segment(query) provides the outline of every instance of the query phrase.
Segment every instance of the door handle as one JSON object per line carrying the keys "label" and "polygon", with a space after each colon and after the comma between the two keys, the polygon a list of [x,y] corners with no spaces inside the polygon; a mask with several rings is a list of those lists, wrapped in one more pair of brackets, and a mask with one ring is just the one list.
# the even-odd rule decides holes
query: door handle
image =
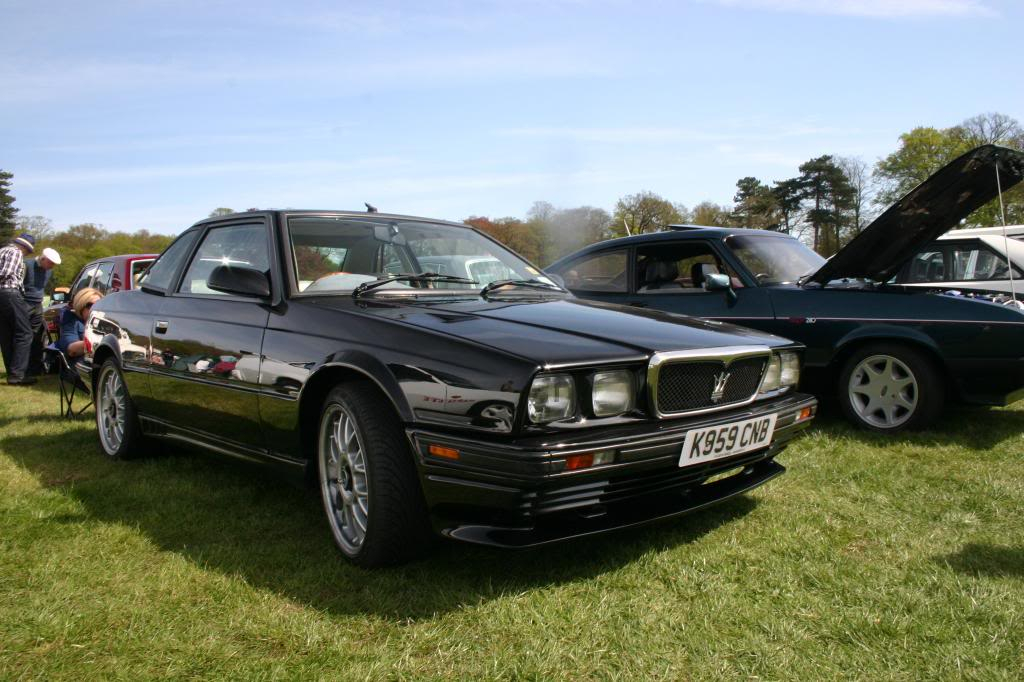
{"label": "door handle", "polygon": [[644,308],[649,307],[649,303],[641,301],[633,301],[628,304],[633,307]]}
{"label": "door handle", "polygon": [[159,320],[155,322],[155,327],[154,331],[158,334],[163,334],[167,332],[168,328],[168,322],[164,321],[159,321]]}

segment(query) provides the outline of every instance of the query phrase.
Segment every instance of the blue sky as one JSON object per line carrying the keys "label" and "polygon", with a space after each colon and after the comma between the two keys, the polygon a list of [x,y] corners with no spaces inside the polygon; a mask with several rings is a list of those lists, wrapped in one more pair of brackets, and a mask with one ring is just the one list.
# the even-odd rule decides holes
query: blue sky
{"label": "blue sky", "polygon": [[751,174],[768,181],[794,176],[800,162],[825,153],[862,157],[870,163],[896,148],[898,135],[917,125],[947,126],[991,110],[1024,120],[1024,84],[1019,61],[1024,5],[1016,0],[691,0],[671,2],[561,0],[398,3],[217,1],[50,2],[0,0],[4,28],[0,51],[0,168],[14,172],[14,194],[22,214],[47,216],[57,228],[88,221],[114,229],[178,232],[216,207],[360,208],[366,200],[387,211],[454,219],[475,215],[522,217],[536,199],[564,207],[591,205],[611,209],[620,196],[646,189],[690,206],[702,200],[730,203],[737,178]]}

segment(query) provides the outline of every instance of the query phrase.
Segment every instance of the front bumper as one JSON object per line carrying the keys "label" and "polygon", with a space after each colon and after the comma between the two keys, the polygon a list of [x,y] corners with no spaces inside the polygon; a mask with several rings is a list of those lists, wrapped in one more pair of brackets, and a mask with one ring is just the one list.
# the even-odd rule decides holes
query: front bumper
{"label": "front bumper", "polygon": [[[797,420],[802,410],[810,408],[812,417],[818,402],[808,395],[792,394],[785,397],[694,419],[669,420],[593,435],[546,442],[539,438],[507,442],[493,442],[452,436],[412,428],[407,432],[417,457],[425,495],[436,531],[453,539],[493,546],[524,548],[634,526],[691,512],[753,489],[786,471],[772,459],[796,436],[810,425],[811,418]],[[770,446],[755,451],[685,467],[678,467],[679,454],[688,431],[773,413],[779,415]],[[614,463],[571,471],[564,470],[567,455],[599,451],[615,450]],[[430,446],[459,451],[457,462],[430,453]]]}

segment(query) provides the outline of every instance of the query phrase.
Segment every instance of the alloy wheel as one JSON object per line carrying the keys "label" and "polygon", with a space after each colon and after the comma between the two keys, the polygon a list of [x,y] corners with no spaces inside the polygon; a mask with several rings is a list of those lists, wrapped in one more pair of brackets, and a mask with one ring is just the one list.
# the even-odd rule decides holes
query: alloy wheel
{"label": "alloy wheel", "polygon": [[108,454],[116,453],[123,442],[126,424],[127,392],[123,381],[118,371],[113,367],[108,367],[101,376],[97,384],[99,391],[99,398],[97,406],[97,418],[99,435],[105,450]]}
{"label": "alloy wheel", "polygon": [[338,543],[347,554],[357,554],[366,538],[369,515],[369,489],[366,462],[366,453],[359,427],[352,415],[344,406],[335,403],[328,405],[322,419],[318,450],[321,491],[330,525]]}
{"label": "alloy wheel", "polygon": [[884,429],[892,429],[903,425],[913,417],[918,405],[919,395],[917,379],[906,363],[894,356],[880,354],[867,357],[860,361],[851,373],[847,389],[850,404],[859,418],[874,427]]}

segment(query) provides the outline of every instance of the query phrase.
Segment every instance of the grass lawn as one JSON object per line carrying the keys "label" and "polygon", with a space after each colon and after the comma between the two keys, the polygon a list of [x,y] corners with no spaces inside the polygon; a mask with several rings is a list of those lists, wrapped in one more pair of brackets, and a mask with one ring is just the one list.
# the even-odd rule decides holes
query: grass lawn
{"label": "grass lawn", "polygon": [[949,412],[941,429],[891,440],[864,434],[828,418],[780,457],[790,472],[745,497],[673,522],[531,552],[508,553],[446,543],[424,562],[371,573],[347,566],[333,547],[315,495],[245,465],[181,450],[127,464],[107,461],[98,449],[91,409],[79,422],[58,419],[55,381],[49,377],[33,388],[0,388],[0,679],[140,679],[144,678],[317,679],[499,678],[508,679],[1022,679],[1024,673],[1024,402],[1010,409]]}

